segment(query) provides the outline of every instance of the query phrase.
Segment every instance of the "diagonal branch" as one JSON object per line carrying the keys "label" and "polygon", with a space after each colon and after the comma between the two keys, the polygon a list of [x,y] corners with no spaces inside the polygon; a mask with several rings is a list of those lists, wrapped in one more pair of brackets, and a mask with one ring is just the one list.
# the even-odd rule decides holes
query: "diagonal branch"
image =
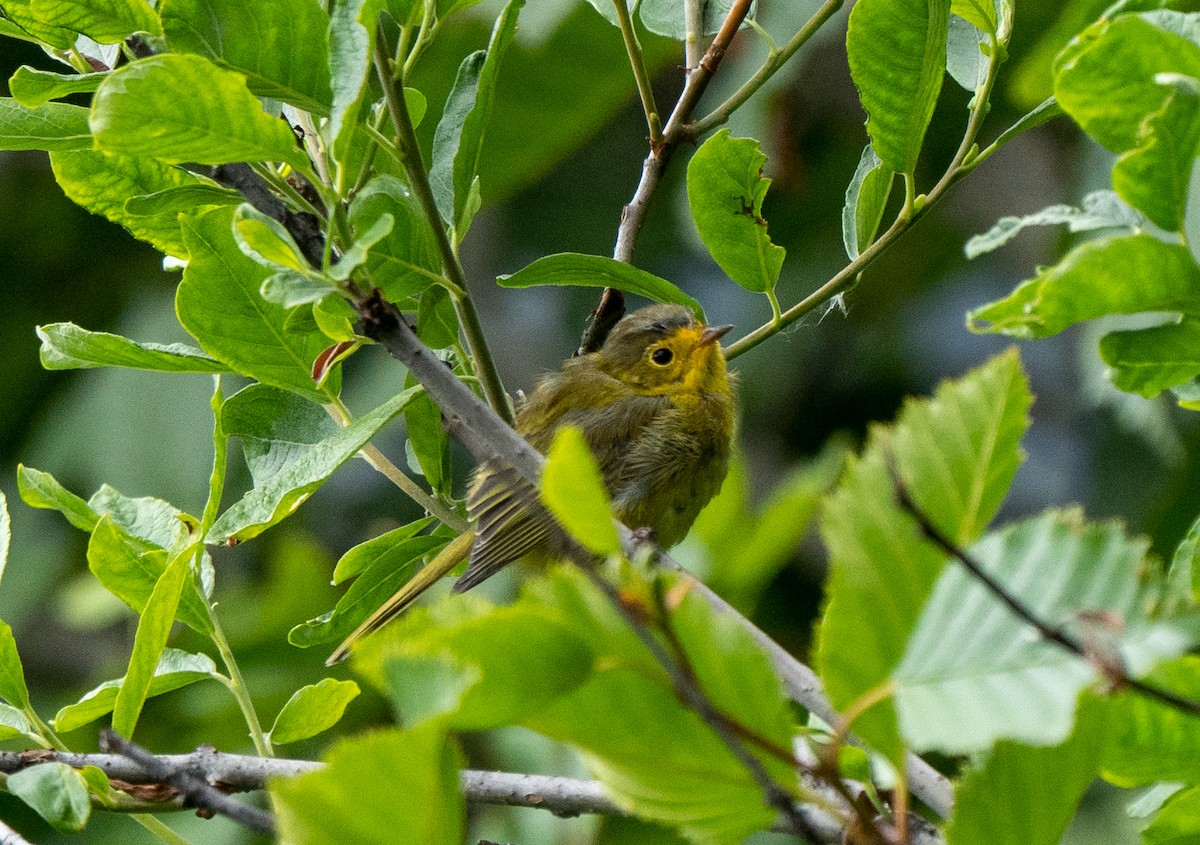
{"label": "diagonal branch", "polygon": [[1118,658],[1101,658],[1089,651],[1066,629],[1042,619],[981,566],[982,565],[940,531],[913,500],[894,467],[890,467],[899,506],[914,518],[924,535],[944,552],[957,561],[996,598],[1018,618],[1035,629],[1041,638],[1081,658],[1101,671],[1116,688],[1129,688],[1142,695],[1187,714],[1200,716],[1200,701],[1190,699],[1130,676]]}

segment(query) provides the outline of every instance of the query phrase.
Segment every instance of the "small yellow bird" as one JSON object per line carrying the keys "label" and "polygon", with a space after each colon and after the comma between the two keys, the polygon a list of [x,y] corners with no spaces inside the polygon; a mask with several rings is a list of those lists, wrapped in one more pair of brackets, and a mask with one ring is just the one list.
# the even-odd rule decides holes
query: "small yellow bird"
{"label": "small yellow bird", "polygon": [[[719,490],[727,472],[734,417],[734,392],[719,341],[732,326],[709,327],[698,322],[688,308],[678,305],[652,305],[628,315],[616,324],[600,351],[566,360],[561,370],[542,379],[517,414],[516,429],[534,448],[546,453],[560,425],[578,426],[595,457],[618,519],[633,528],[650,528],[663,548],[683,540],[700,511]],[[510,467],[493,459],[477,468],[468,492],[468,512],[476,528],[459,536],[354,631],[329,658],[330,665],[344,658],[354,642],[390,621],[433,584],[469,556],[468,568],[452,588],[456,593],[472,588],[514,560],[560,558],[566,546],[565,534],[541,502],[536,488]]]}

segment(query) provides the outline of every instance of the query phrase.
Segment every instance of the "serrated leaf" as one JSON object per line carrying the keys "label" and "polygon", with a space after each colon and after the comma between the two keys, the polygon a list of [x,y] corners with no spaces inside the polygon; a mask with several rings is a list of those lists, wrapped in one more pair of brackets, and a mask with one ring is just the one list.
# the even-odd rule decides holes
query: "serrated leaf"
{"label": "serrated leaf", "polygon": [[[271,272],[242,254],[232,236],[233,208],[221,207],[194,218],[185,218],[183,225],[184,242],[191,257],[175,299],[178,319],[205,351],[237,372],[319,402],[329,401],[327,393],[316,386],[311,377],[312,363],[328,343],[320,330],[289,331],[286,327],[288,311],[261,298],[260,287]],[[336,390],[336,382],[328,389]]]}
{"label": "serrated leaf", "polygon": [[514,39],[518,16],[526,0],[510,0],[497,19],[486,51],[474,52],[463,60],[434,136],[430,181],[441,214],[454,231],[456,240],[461,241],[468,229],[475,210],[470,200],[477,177],[484,138],[495,98],[496,83],[505,54]]}
{"label": "serrated leaf", "polygon": [[150,687],[151,682],[170,633],[183,592],[192,574],[189,561],[190,553],[180,553],[168,564],[156,583],[141,613],[127,672],[114,703],[112,724],[113,730],[127,738],[132,736]]}
{"label": "serrated leaf", "polygon": [[1035,748],[1008,742],[1000,743],[981,765],[971,770],[960,782],[955,791],[955,810],[946,832],[946,845],[1057,845],[1076,810],[1079,799],[1096,774],[1105,737],[1105,722],[1098,706],[1081,719],[1073,735],[1059,746],[1045,748]]}
{"label": "serrated leaf", "polygon": [[113,44],[121,42],[134,34],[143,32],[152,35],[162,35],[162,28],[154,9],[144,0],[31,0],[30,9],[35,16],[63,27],[80,33],[102,44]]}
{"label": "serrated leaf", "polygon": [[1186,318],[1181,321],[1144,329],[1114,332],[1106,335],[1100,340],[1100,357],[1113,369],[1111,376],[1113,383],[1122,390],[1138,393],[1147,398],[1155,396],[1167,388],[1189,382],[1200,373],[1200,320]]}
{"label": "serrated leaf", "polygon": [[[105,588],[139,614],[143,612],[156,584],[167,566],[168,555],[165,550],[131,536],[115,523],[112,516],[105,515],[96,525],[92,532],[87,551],[88,568]],[[212,631],[211,624],[198,592],[189,586],[184,592],[179,604],[178,612],[179,620],[203,635]]]}
{"label": "serrated leaf", "polygon": [[945,535],[958,545],[966,545],[977,539],[987,527],[1005,497],[1024,455],[1019,443],[1030,423],[1028,413],[1033,399],[1014,348],[959,380],[944,383],[930,400],[910,400],[900,414],[893,433],[893,449],[900,475],[919,508]]}
{"label": "serrated leaf", "polygon": [[372,179],[355,197],[349,209],[350,222],[356,231],[367,231],[386,215],[393,219],[392,228],[383,238],[372,246],[367,256],[366,266],[372,280],[390,301],[399,302],[441,281],[441,259],[435,236],[416,198],[409,187],[394,177],[383,175]]}
{"label": "serrated leaf", "polygon": [[1149,115],[1161,110],[1172,89],[1154,83],[1157,74],[1168,73],[1200,78],[1200,45],[1154,25],[1136,15],[1122,15],[1109,19],[1103,19],[1066,47],[1055,60],[1054,94],[1063,109],[1090,136],[1115,154],[1138,147],[1142,121]]}
{"label": "serrated leaf", "polygon": [[422,843],[426,845],[461,845],[465,831],[465,806],[459,786],[460,754],[439,724],[431,723],[412,729],[379,731],[341,742],[330,751],[325,769],[295,778],[272,780],[269,787],[276,810],[281,841],[303,845],[345,841],[349,831],[359,845],[393,845],[398,842]]}
{"label": "serrated leaf", "polygon": [[[1123,787],[1134,787],[1165,781],[1194,783],[1200,775],[1200,727],[1195,716],[1130,690],[1115,696],[1110,706],[1109,730],[1103,761],[1103,772],[1106,779]],[[1186,655],[1154,669],[1147,679],[1149,683],[1187,699],[1200,699],[1200,657]]]}
{"label": "serrated leaf", "polygon": [[199,54],[217,63],[239,71],[246,76],[250,90],[261,97],[284,101],[308,112],[327,115],[331,101],[327,32],[330,20],[322,4],[313,0],[258,0],[248,3],[237,0],[171,0],[162,7],[162,27],[169,49],[174,52]]}
{"label": "serrated leaf", "polygon": [[1200,269],[1184,245],[1168,244],[1144,233],[1095,239],[1072,250],[1055,266],[1041,271],[1036,278],[1022,283],[1007,297],[974,310],[968,316],[968,327],[975,332],[1001,333],[1020,338],[1040,338],[1054,334],[1075,323],[1111,314],[1126,314],[1147,311],[1172,311],[1200,317]]}
{"label": "serrated leaf", "polygon": [[1177,231],[1182,228],[1188,197],[1188,189],[1200,139],[1200,81],[1189,77],[1180,77],[1169,82],[1172,89],[1161,109],[1147,116],[1139,129],[1137,147],[1122,154],[1114,164],[1112,173],[1113,187],[1124,199],[1147,216],[1155,224],[1168,231]]}
{"label": "serrated leaf", "polygon": [[873,146],[883,163],[893,172],[910,174],[914,171],[933,110],[939,95],[946,64],[946,43],[951,0],[858,0],[851,12],[846,42],[851,73],[868,116],[867,129]]}
{"label": "serrated leaf", "polygon": [[716,262],[727,275],[742,287],[755,292],[772,291],[777,281],[787,250],[772,243],[767,231],[767,222],[762,216],[762,204],[771,181],[761,175],[767,157],[753,138],[732,138],[728,129],[723,129],[707,140],[693,155],[687,169],[687,193],[693,219],[701,237]]}
{"label": "serrated leaf", "polygon": [[28,109],[35,109],[50,101],[72,94],[94,92],[106,75],[105,73],[69,74],[60,74],[23,65],[19,67],[9,80],[9,88],[14,98]]}
{"label": "serrated leaf", "polygon": [[[902,661],[893,674],[897,708],[904,737],[918,750],[935,748],[954,754],[982,750],[1002,737],[1045,746],[1062,742],[1071,732],[1079,691],[1103,678],[1095,665],[1039,637],[961,566],[953,564],[942,574],[909,641]],[[1156,618],[1148,615],[1162,584],[1142,580],[1148,541],[1128,539],[1116,523],[1084,524],[1078,512],[1051,511],[984,538],[971,549],[972,558],[1038,618],[1065,626],[1073,636],[1120,664],[1136,678],[1159,661],[1177,656],[1193,643],[1198,625],[1194,616]]]}
{"label": "serrated leaf", "polygon": [[35,108],[27,108],[14,99],[0,97],[0,150],[77,150],[92,147],[92,137],[88,122],[88,109],[77,106],[59,103],[46,103]]}
{"label": "serrated leaf", "polygon": [[352,681],[342,681],[326,678],[316,684],[305,686],[292,695],[278,714],[270,733],[271,742],[277,745],[290,743],[310,738],[330,728],[340,720],[347,706],[360,692],[358,685]]}
{"label": "serrated leaf", "polygon": [[672,283],[625,263],[607,257],[572,253],[559,253],[538,259],[514,274],[498,276],[497,285],[507,288],[525,288],[546,285],[559,285],[603,288],[611,287],[641,296],[656,302],[681,304],[689,308],[704,322],[703,310],[697,301],[683,292]]}
{"label": "serrated leaf", "polygon": [[848,256],[852,261],[868,246],[872,243],[878,230],[894,181],[894,173],[884,166],[869,144],[864,149],[855,172],[847,188],[842,214],[842,228],[843,242]]}
{"label": "serrated leaf", "polygon": [[264,113],[261,103],[250,92],[242,75],[219,67],[201,56],[185,54],[165,54],[135,61],[113,72],[99,87],[93,101],[90,123],[97,149],[132,156],[144,156],[171,164],[183,163],[220,164],[232,162],[281,161],[307,172],[311,165],[286,122]]}
{"label": "serrated leaf", "polygon": [[256,479],[256,486],[218,518],[207,535],[206,542],[221,543],[252,538],[292,513],[343,463],[351,458],[385,425],[419,394],[420,390],[410,388],[322,440],[298,452],[294,459],[268,477]]}
{"label": "serrated leaf", "polygon": [[1109,228],[1141,228],[1145,221],[1140,214],[1127,206],[1114,191],[1098,190],[1085,196],[1079,208],[1064,204],[1052,205],[1032,214],[1020,217],[1004,216],[988,231],[969,239],[964,249],[967,258],[972,259],[1005,245],[1027,227],[1067,224],[1069,231],[1074,233]]}
{"label": "serrated leaf", "polygon": [[592,553],[605,556],[620,554],[621,547],[612,515],[611,504],[596,462],[580,429],[574,426],[564,425],[558,429],[549,450],[541,484],[541,499],[561,526],[581,545]]}
{"label": "serrated leaf", "polygon": [[[211,658],[203,654],[194,654],[167,647],[158,660],[146,694],[147,698],[156,696],[190,685],[199,681],[218,677],[217,669]],[[112,712],[119,691],[124,681],[125,677],[102,683],[84,695],[76,702],[60,709],[55,717],[54,726],[56,731],[65,732],[75,730]]]}
{"label": "serrated leaf", "polygon": [[231,372],[227,367],[196,348],[180,344],[141,343],[113,334],[89,331],[71,323],[55,323],[36,328],[41,343],[40,358],[43,367],[49,370],[65,370],[113,366],[162,372],[214,373]]}
{"label": "serrated leaf", "polygon": [[78,832],[86,826],[91,808],[87,785],[81,773],[62,762],[49,762],[32,766],[8,776],[5,785],[6,790],[15,795],[33,809],[57,831],[65,833]]}
{"label": "serrated leaf", "polygon": [[28,708],[30,703],[21,662],[11,627],[0,620],[0,697],[15,707],[22,709]]}
{"label": "serrated leaf", "polygon": [[176,210],[164,209],[148,215],[130,213],[126,206],[127,198],[176,188],[199,186],[203,184],[198,177],[182,169],[149,158],[128,156],[89,150],[51,153],[51,163],[56,179],[66,195],[77,204],[123,227],[135,237],[174,257],[187,258],[188,254],[183,242],[178,216]]}
{"label": "serrated leaf", "polygon": [[17,474],[18,488],[22,501],[32,507],[59,511],[73,526],[89,533],[94,529],[98,520],[97,516],[83,499],[67,490],[49,473],[19,465]]}

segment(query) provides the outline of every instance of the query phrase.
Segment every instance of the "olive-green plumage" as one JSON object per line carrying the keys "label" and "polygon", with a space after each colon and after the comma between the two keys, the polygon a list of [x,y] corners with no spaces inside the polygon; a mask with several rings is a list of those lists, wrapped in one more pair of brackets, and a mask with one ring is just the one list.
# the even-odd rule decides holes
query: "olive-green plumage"
{"label": "olive-green plumage", "polygon": [[[727,472],[733,421],[734,391],[718,341],[729,328],[700,325],[687,307],[655,304],[626,316],[614,328],[600,351],[566,360],[561,370],[542,379],[517,414],[516,428],[539,452],[547,451],[559,426],[572,425],[580,428],[598,464],[618,518],[632,528],[650,527],[659,543],[667,548],[683,540],[703,506],[717,493]],[[329,662],[344,658],[351,643],[387,622],[470,554],[468,568],[453,588],[458,592],[471,588],[514,560],[557,557],[564,548],[565,536],[540,501],[537,490],[510,467],[494,460],[477,468],[468,495],[468,510],[476,528],[460,536],[348,637]]]}

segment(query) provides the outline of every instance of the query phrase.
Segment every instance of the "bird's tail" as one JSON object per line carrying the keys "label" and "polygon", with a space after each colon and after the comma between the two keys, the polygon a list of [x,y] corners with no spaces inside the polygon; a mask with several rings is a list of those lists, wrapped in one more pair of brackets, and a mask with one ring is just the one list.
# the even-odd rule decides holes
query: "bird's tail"
{"label": "bird's tail", "polygon": [[469,530],[453,540],[429,563],[414,575],[409,581],[370,616],[342,642],[325,664],[332,665],[343,660],[348,656],[350,648],[357,641],[378,629],[398,615],[423,593],[467,558],[475,538],[475,531]]}

